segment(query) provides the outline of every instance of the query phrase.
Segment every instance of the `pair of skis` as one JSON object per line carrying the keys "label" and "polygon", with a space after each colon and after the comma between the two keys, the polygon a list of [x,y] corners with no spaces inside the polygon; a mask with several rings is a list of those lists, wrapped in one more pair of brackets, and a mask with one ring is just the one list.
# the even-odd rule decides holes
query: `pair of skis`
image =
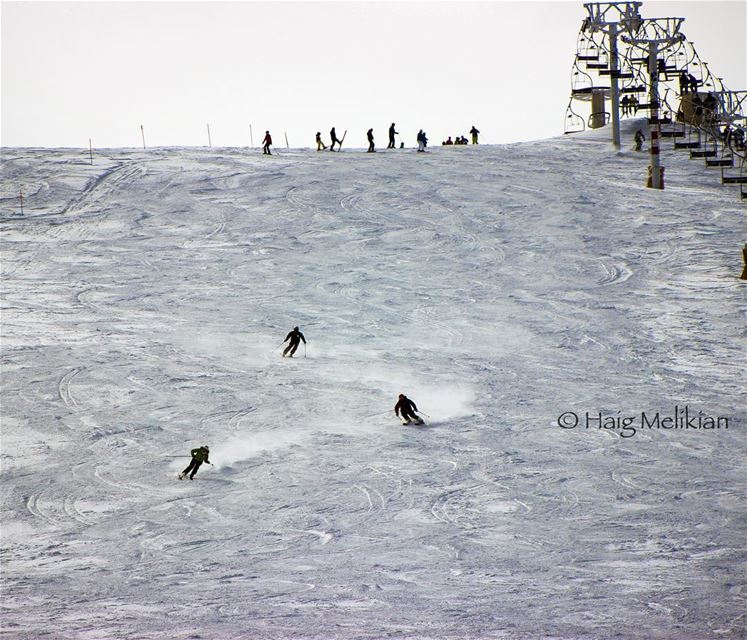
{"label": "pair of skis", "polygon": [[[184,472],[180,472],[177,477],[180,481],[181,480],[185,479],[187,476]],[[205,464],[207,464],[211,466],[213,466],[211,462],[205,462]],[[195,479],[190,475],[189,479],[191,480]]]}

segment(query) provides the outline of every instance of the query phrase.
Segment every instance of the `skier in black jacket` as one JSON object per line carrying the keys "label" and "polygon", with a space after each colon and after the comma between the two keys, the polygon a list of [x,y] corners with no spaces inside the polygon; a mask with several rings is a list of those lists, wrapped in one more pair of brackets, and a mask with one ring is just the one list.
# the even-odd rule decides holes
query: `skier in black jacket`
{"label": "skier in black jacket", "polygon": [[419,424],[423,424],[423,420],[415,413],[418,409],[414,402],[408,398],[403,394],[399,394],[398,401],[394,408],[395,415],[399,416],[401,415],[404,424],[409,424],[414,423]]}
{"label": "skier in black jacket", "polygon": [[395,123],[392,123],[389,129],[388,133],[389,141],[387,149],[395,149],[395,135],[398,135],[398,132],[395,131]]}
{"label": "skier in black jacket", "polygon": [[334,151],[334,146],[336,142],[338,145],[338,151],[340,150],[342,142],[337,138],[336,134],[335,127],[332,127],[330,131],[331,143],[330,147],[330,151]]}
{"label": "skier in black jacket", "polygon": [[290,341],[288,345],[283,352],[282,356],[285,357],[288,353],[288,357],[292,357],[299,345],[301,340],[306,344],[305,336],[300,332],[299,327],[294,327],[292,331],[288,333],[288,334],[283,342]]}
{"label": "skier in black jacket", "polygon": [[191,450],[191,461],[187,468],[186,467],[178,477],[181,480],[189,474],[190,481],[192,480],[200,467],[203,463],[213,464],[209,462],[209,446],[203,446]]}

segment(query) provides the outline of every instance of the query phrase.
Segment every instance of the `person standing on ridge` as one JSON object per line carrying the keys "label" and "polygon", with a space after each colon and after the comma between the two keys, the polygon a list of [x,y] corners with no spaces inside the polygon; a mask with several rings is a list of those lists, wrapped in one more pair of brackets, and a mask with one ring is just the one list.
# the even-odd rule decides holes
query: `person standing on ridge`
{"label": "person standing on ridge", "polygon": [[418,152],[425,152],[427,144],[427,138],[425,133],[421,128],[418,133],[416,138],[418,145]]}
{"label": "person standing on ridge", "polygon": [[388,131],[389,142],[388,143],[387,149],[395,149],[395,140],[394,136],[399,134],[395,130],[395,123],[392,123]]}
{"label": "person standing on ridge", "polygon": [[394,408],[395,415],[401,416],[404,424],[423,424],[423,419],[416,415],[417,409],[415,403],[403,394],[399,394],[398,401]]}
{"label": "person standing on ridge", "polygon": [[472,144],[478,144],[478,139],[479,129],[478,131],[474,125],[473,125],[470,131],[470,133],[472,137]]}
{"label": "person standing on ridge", "polygon": [[191,450],[191,461],[187,468],[184,469],[178,477],[180,480],[187,476],[191,471],[190,479],[192,481],[199,468],[203,463],[212,464],[209,460],[209,447],[205,445]]}
{"label": "person standing on ridge", "polygon": [[371,127],[367,132],[367,138],[369,143],[369,147],[367,151],[368,152],[375,152],[374,143],[373,129]]}
{"label": "person standing on ridge", "polygon": [[321,139],[321,135],[320,132],[316,132],[316,137],[317,149],[318,151],[326,149],[326,146]]}
{"label": "person standing on ridge", "polygon": [[336,142],[338,145],[338,152],[341,147],[342,142],[337,138],[335,130],[335,127],[332,127],[330,131],[331,142],[330,151],[334,151],[334,146]]}
{"label": "person standing on ridge", "polygon": [[292,357],[297,349],[301,341],[306,344],[305,336],[300,332],[299,327],[295,326],[288,334],[283,342],[290,341],[288,345],[283,352],[282,357],[286,357],[288,353],[288,357]]}
{"label": "person standing on ridge", "polygon": [[272,155],[270,151],[270,147],[272,144],[272,139],[269,131],[266,131],[266,134],[263,140],[263,154]]}

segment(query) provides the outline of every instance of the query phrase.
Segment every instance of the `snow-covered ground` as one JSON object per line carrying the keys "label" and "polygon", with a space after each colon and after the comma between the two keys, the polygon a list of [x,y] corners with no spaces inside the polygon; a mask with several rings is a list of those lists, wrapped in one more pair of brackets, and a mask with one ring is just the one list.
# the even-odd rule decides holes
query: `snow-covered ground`
{"label": "snow-covered ground", "polygon": [[[2,638],[409,639],[709,639],[745,637],[745,286],[739,279],[745,215],[736,187],[720,186],[718,173],[665,144],[666,190],[645,189],[647,155],[613,148],[596,133],[529,143],[364,153],[279,149],[272,158],[244,149],[112,150],[96,153],[93,167],[82,150],[3,149],[2,173]],[[674,409],[729,420],[727,430],[641,428],[641,416],[674,416]],[[402,427],[391,410],[403,391],[429,416],[426,427]],[[176,480],[191,448],[208,443],[214,467],[203,465],[194,482]],[[280,358],[280,342],[298,324],[309,342],[292,360]],[[598,429],[599,413],[634,427]],[[20,216],[18,188],[27,196]]]}

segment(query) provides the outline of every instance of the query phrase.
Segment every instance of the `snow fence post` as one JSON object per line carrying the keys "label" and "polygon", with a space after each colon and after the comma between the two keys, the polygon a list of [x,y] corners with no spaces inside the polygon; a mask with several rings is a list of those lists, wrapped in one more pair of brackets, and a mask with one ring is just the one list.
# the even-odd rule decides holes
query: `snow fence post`
{"label": "snow fence post", "polygon": [[745,280],[747,280],[747,245],[745,245],[742,251],[743,251],[743,258],[744,264],[743,271],[741,275],[740,279]]}

